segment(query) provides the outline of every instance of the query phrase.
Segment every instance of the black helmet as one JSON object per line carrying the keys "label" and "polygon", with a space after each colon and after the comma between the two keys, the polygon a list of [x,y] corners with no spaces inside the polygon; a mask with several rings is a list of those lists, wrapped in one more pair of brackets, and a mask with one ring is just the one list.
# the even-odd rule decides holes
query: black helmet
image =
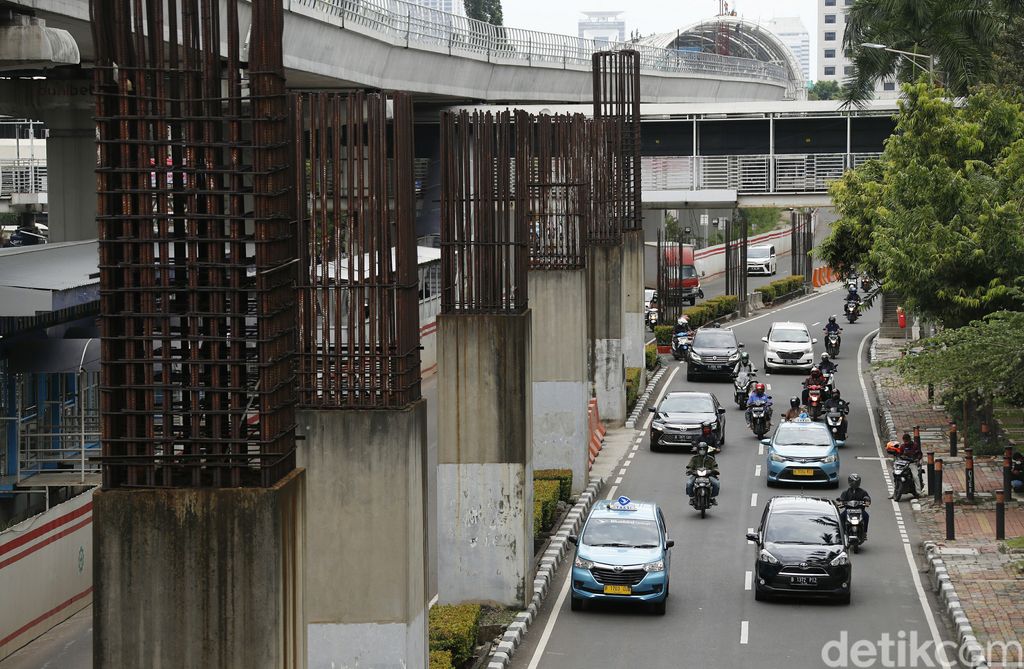
{"label": "black helmet", "polygon": [[790,403],[791,407],[795,408],[799,408],[800,406],[800,398],[794,396],[790,398]]}
{"label": "black helmet", "polygon": [[837,400],[841,399],[841,394],[838,388],[834,388],[832,392],[832,397]]}
{"label": "black helmet", "polygon": [[855,489],[860,488],[861,482],[861,476],[856,473],[851,473],[848,478],[848,483],[850,488]]}
{"label": "black helmet", "polygon": [[831,315],[828,319],[828,322],[831,323],[836,323],[836,319],[837,320],[835,315]]}
{"label": "black helmet", "polygon": [[707,455],[708,451],[709,451],[709,447],[707,443],[703,441],[698,443],[697,448],[698,454],[703,455]]}
{"label": "black helmet", "polygon": [[912,438],[910,434],[910,433],[905,432],[904,434],[903,432],[902,438],[904,441],[908,441]]}

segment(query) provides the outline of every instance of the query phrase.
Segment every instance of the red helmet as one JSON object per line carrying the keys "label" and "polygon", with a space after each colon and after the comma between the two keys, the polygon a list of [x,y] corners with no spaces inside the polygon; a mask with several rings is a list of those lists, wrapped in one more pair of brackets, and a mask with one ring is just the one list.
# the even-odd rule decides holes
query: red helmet
{"label": "red helmet", "polygon": [[761,394],[765,393],[765,384],[760,382],[755,384],[755,392]]}

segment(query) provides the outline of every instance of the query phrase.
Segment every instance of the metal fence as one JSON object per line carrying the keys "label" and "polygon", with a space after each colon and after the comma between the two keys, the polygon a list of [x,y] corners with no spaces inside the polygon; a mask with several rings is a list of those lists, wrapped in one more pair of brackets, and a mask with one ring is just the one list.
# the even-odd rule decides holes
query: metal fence
{"label": "metal fence", "polygon": [[417,260],[414,213],[412,104],[408,95],[322,92],[303,92],[292,96],[296,129],[296,165],[309,166],[300,174],[296,194],[299,217],[300,274],[299,279],[299,367],[300,405],[318,408],[377,408],[406,406],[420,397],[420,375]]}
{"label": "metal fence", "polygon": [[450,54],[480,57],[494,63],[513,63],[582,69],[590,68],[592,53],[626,47],[638,53],[642,71],[664,73],[696,73],[767,80],[788,83],[788,76],[783,66],[756,60],[705,53],[675,51],[631,43],[613,44],[563,35],[499,26],[433,9],[406,0],[292,0],[294,4],[311,8],[342,27],[353,27],[362,32],[372,33],[394,44],[445,51]]}
{"label": "metal fence", "polygon": [[826,154],[799,154],[655,157],[642,157],[642,187],[643,191],[726,189],[745,194],[774,193],[801,193],[826,192],[829,183],[841,177],[844,172],[880,155],[876,153],[830,153]]}
{"label": "metal fence", "polygon": [[205,0],[183,0],[168,4],[160,0],[92,0],[90,7],[97,64],[94,72],[99,134],[98,203],[102,342],[100,394],[103,487],[215,487],[270,486],[294,468],[295,338],[296,254],[290,120],[282,59],[283,6],[273,0],[253,0],[248,61],[243,67],[237,4]]}
{"label": "metal fence", "polygon": [[48,185],[46,159],[0,159],[0,198],[9,198],[14,194],[28,194],[43,193],[47,191]]}

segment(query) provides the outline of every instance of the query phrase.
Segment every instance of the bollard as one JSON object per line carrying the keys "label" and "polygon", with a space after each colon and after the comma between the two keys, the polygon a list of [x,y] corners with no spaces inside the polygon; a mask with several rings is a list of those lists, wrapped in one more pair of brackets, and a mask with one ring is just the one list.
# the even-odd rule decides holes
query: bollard
{"label": "bollard", "polygon": [[954,518],[953,495],[952,491],[948,491],[943,494],[943,501],[945,505],[946,533],[946,540],[955,540],[955,529]]}
{"label": "bollard", "polygon": [[933,451],[929,451],[927,454],[927,469],[926,474],[927,478],[928,492],[933,494],[935,487],[935,455]]}
{"label": "bollard", "polygon": [[999,540],[1005,539],[1005,507],[1004,494],[1002,490],[997,490],[995,493],[996,505],[996,539]]}
{"label": "bollard", "polygon": [[954,422],[950,422],[950,431],[949,436],[950,442],[949,453],[950,457],[957,457],[957,441],[958,439],[957,426]]}
{"label": "bollard", "polygon": [[983,420],[980,425],[981,439],[982,443],[988,443],[990,435],[989,433],[990,429],[988,423]]}
{"label": "bollard", "polygon": [[919,426],[914,425],[913,430],[913,438],[914,442],[919,450],[921,450],[921,441],[920,430]]}
{"label": "bollard", "polygon": [[930,492],[932,492],[936,503],[941,503],[942,497],[943,460],[940,458],[935,460],[935,469],[934,478],[935,484],[934,489]]}
{"label": "bollard", "polygon": [[966,496],[968,501],[974,501],[975,497],[975,477],[973,453],[973,448],[965,448],[965,476]]}
{"label": "bollard", "polygon": [[1011,472],[1013,447],[1006,447],[1004,450],[1003,473],[1003,489],[1006,500],[1012,500],[1012,493]]}

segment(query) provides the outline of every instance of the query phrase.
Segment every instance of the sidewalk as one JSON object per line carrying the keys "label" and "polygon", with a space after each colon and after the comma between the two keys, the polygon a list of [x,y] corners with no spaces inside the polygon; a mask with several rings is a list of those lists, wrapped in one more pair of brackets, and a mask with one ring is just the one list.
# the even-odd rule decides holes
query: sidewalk
{"label": "sidewalk", "polygon": [[[913,504],[913,517],[932,558],[932,576],[944,568],[946,573],[936,580],[938,590],[946,575],[953,591],[941,593],[948,603],[949,616],[946,620],[956,630],[972,632],[982,649],[987,649],[987,667],[1015,666],[1024,659],[1011,647],[1004,658],[1001,646],[989,647],[990,643],[1024,642],[1024,550],[1009,548],[1005,542],[995,540],[994,491],[1002,487],[1002,457],[975,456],[975,478],[976,498],[974,503],[967,503],[962,441],[956,458],[949,457],[949,419],[943,411],[932,406],[925,389],[909,385],[892,370],[874,368],[873,372],[880,405],[878,419],[883,439],[892,439],[912,430],[915,425],[920,427],[923,452],[933,451],[944,460],[943,488],[955,493],[954,519],[956,540],[946,541],[944,506],[926,495]],[[1024,496],[1023,492],[1006,504],[1005,532],[1007,539],[1024,536]],[[877,338],[872,361],[897,359],[904,340]]]}

